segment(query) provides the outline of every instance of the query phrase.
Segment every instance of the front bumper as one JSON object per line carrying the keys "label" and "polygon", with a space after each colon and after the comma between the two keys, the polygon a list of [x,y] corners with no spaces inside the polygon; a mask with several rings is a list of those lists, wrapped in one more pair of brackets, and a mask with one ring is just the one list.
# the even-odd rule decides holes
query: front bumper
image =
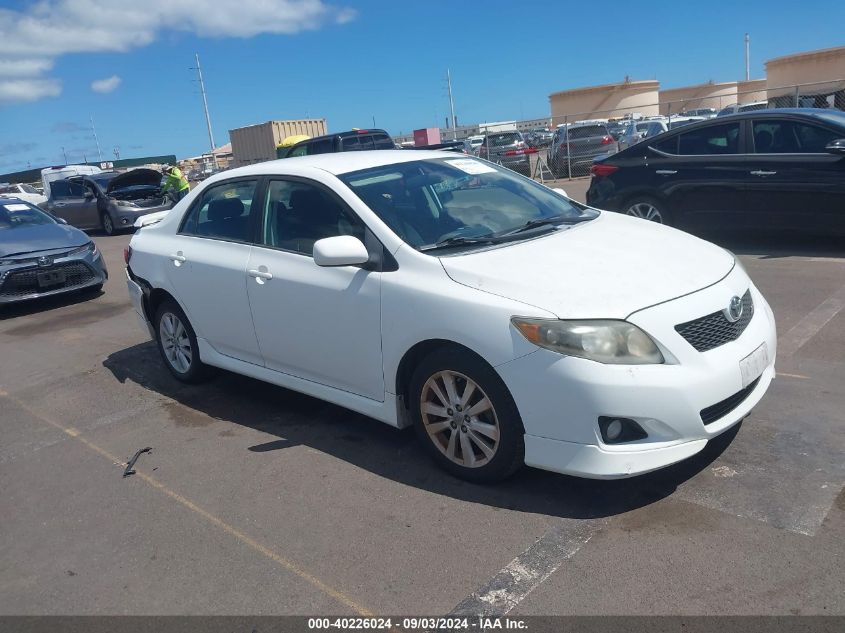
{"label": "front bumper", "polygon": [[123,207],[113,204],[109,210],[116,228],[122,228],[127,229],[132,228],[135,222],[139,217],[161,211],[166,211],[171,209],[173,204],[169,202],[162,205],[140,208]]}
{"label": "front bumper", "polygon": [[[95,253],[88,252],[81,254],[68,256],[64,253],[52,251],[37,254],[51,258],[48,266],[40,266],[33,260],[34,256],[28,257],[26,262],[0,269],[0,304],[9,304],[83,290],[104,284],[108,277],[108,272],[105,262],[98,249]],[[38,281],[38,275],[51,272],[61,271],[65,273],[65,281],[59,284],[41,287]]]}
{"label": "front bumper", "polygon": [[[708,441],[741,421],[762,398],[775,375],[776,337],[774,318],[766,301],[752,284],[750,288],[755,306],[754,316],[738,339],[700,354],[674,330],[674,325],[703,316],[727,304],[732,296],[741,296],[749,286],[748,277],[735,269],[724,281],[696,293],[630,315],[628,320],[652,335],[667,359],[666,364],[633,366],[607,365],[540,349],[528,355],[496,367],[515,399],[525,427],[526,464],[557,472],[592,478],[619,478],[649,472],[684,459],[700,451]],[[727,413],[705,425],[701,411],[725,400],[744,389],[739,363],[763,343],[767,344],[769,360],[754,388]],[[598,425],[598,416],[620,417],[635,420],[649,436],[637,441],[611,445],[603,443]]]}

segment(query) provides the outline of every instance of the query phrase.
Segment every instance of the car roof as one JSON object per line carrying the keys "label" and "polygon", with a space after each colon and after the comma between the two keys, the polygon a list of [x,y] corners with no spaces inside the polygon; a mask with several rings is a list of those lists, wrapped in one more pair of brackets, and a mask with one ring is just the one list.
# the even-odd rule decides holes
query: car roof
{"label": "car roof", "polygon": [[[431,150],[392,150],[375,150],[319,154],[286,158],[258,163],[221,172],[216,178],[222,180],[243,176],[280,173],[285,175],[288,171],[287,166],[298,170],[316,169],[335,175],[339,175],[370,168],[428,159],[459,158],[454,152]],[[466,156],[465,160],[478,160]]]}
{"label": "car roof", "polygon": [[836,109],[816,108],[768,108],[742,112],[738,112],[721,116],[716,119],[706,119],[707,123],[721,122],[735,120],[764,117],[789,115],[808,116],[814,118],[828,118],[831,114],[836,118],[841,118],[845,119],[845,112]]}

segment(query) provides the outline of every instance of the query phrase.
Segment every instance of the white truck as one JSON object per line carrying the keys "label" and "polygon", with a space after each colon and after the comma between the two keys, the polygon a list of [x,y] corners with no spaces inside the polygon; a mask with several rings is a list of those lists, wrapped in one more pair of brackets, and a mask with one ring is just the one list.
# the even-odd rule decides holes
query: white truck
{"label": "white truck", "polygon": [[102,171],[99,167],[87,165],[68,165],[57,167],[49,167],[41,170],[41,175],[44,195],[49,199],[51,194],[50,187],[50,183],[54,181],[65,179],[72,176],[81,175],[88,175],[101,173]]}

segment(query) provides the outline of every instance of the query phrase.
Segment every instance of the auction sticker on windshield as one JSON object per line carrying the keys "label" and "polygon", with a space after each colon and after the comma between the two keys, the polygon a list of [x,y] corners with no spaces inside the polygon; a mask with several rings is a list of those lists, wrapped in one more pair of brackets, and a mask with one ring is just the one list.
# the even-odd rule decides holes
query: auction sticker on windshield
{"label": "auction sticker on windshield", "polygon": [[495,169],[479,161],[471,159],[458,159],[454,160],[447,160],[445,162],[469,174],[496,173]]}

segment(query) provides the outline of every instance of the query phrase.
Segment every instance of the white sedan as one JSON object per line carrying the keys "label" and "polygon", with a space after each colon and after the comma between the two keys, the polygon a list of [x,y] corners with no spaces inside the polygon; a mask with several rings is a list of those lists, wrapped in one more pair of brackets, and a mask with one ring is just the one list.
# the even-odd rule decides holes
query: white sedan
{"label": "white sedan", "polygon": [[158,222],[139,228],[127,250],[127,282],[135,309],[157,343],[166,367],[179,380],[192,383],[207,376],[209,367],[222,368],[327,400],[398,427],[414,426],[435,460],[454,474],[477,482],[506,478],[522,464],[590,478],[619,478],[655,470],[694,455],[711,439],[741,421],[762,398],[774,376],[776,341],[774,317],[767,303],[732,253],[685,233],[661,225],[591,209],[495,164],[435,151],[372,151],[311,156],[262,163],[229,171],[206,180]]}

